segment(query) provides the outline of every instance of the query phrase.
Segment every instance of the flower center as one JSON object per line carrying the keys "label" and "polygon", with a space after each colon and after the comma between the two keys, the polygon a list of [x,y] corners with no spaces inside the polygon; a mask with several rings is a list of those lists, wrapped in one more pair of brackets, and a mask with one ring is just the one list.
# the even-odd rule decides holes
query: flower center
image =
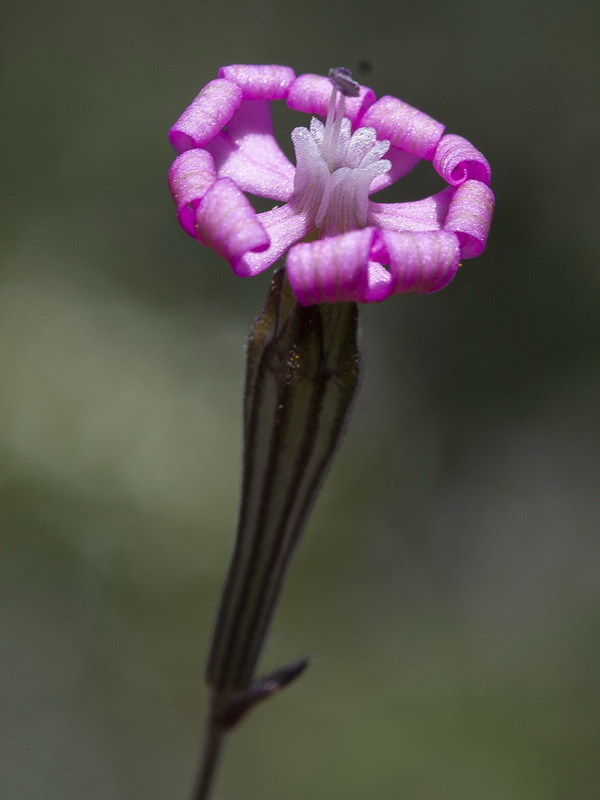
{"label": "flower center", "polygon": [[382,158],[389,148],[388,140],[378,141],[373,128],[359,128],[352,133],[350,120],[345,117],[345,95],[356,95],[359,89],[346,69],[338,68],[330,73],[333,86],[325,125],[313,117],[309,128],[295,128],[292,133],[297,162],[293,199],[310,218],[323,237],[367,226],[368,193],[373,179],[391,168],[391,162]]}

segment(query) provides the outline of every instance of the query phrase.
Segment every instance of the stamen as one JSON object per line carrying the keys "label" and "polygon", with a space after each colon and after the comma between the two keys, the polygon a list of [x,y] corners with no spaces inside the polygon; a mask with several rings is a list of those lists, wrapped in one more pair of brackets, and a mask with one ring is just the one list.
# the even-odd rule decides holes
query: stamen
{"label": "stamen", "polygon": [[331,160],[335,163],[329,163],[330,169],[335,169],[339,166],[338,159],[334,158],[335,154],[338,149],[339,138],[341,127],[345,114],[345,98],[343,94],[341,94],[337,105],[330,142],[334,149],[334,152],[330,154]]}
{"label": "stamen", "polygon": [[328,154],[329,154],[332,137],[332,132],[336,111],[338,90],[336,85],[334,84],[329,103],[325,125],[322,144],[321,148],[324,159],[328,162]]}
{"label": "stamen", "polygon": [[352,77],[352,73],[348,68],[342,67],[331,68],[328,74],[328,76],[335,88],[339,90],[343,96],[354,97],[359,96],[360,90],[360,85]]}

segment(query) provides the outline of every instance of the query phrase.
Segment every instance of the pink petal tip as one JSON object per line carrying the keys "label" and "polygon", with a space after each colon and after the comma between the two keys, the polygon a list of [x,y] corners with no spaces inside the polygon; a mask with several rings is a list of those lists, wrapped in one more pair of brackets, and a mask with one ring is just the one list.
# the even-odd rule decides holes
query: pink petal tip
{"label": "pink petal tip", "polygon": [[290,87],[296,77],[294,71],[290,67],[277,65],[231,65],[220,68],[219,77],[229,80],[241,88],[244,98],[251,100],[257,99],[273,101],[286,98]]}

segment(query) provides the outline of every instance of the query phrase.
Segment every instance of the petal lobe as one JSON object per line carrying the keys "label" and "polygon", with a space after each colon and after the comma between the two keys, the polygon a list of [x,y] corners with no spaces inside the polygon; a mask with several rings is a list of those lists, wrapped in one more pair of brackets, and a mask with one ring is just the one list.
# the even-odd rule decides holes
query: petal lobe
{"label": "petal lobe", "polygon": [[197,210],[196,217],[196,235],[205,244],[213,249],[219,255],[229,261],[234,271],[239,274],[238,267],[243,257],[249,252],[259,252],[269,247],[269,238],[251,205],[233,181],[228,178],[221,178],[215,182],[205,195]]}
{"label": "petal lobe", "polygon": [[433,165],[437,172],[451,185],[458,186],[470,179],[474,179],[489,185],[491,178],[491,170],[488,162],[480,152],[463,137],[451,133],[443,136],[437,147],[433,161]]}
{"label": "petal lobe", "polygon": [[296,78],[295,73],[290,67],[277,65],[231,65],[220,68],[218,77],[227,79],[240,87],[245,99],[277,100],[284,99],[287,95],[290,86]]}
{"label": "petal lobe", "polygon": [[206,151],[197,148],[183,152],[177,157],[170,168],[168,177],[170,190],[176,206],[178,219],[185,231],[192,237],[196,237],[195,226],[196,211],[200,202],[217,178],[215,166],[212,156]]}
{"label": "petal lobe", "polygon": [[475,180],[468,180],[456,189],[452,197],[444,225],[444,230],[457,234],[461,247],[461,257],[466,259],[478,256],[484,250],[489,231],[494,205],[494,196],[492,190],[485,184]]}
{"label": "petal lobe", "polygon": [[201,147],[210,141],[232,117],[242,100],[242,91],[236,84],[224,79],[215,79],[206,85],[179,118],[168,134],[173,148],[179,153],[195,147]]}
{"label": "petal lobe", "polygon": [[429,116],[401,100],[390,96],[384,96],[368,109],[361,121],[361,125],[369,126],[375,128],[379,139],[388,139],[391,145],[423,159],[432,160],[444,130],[444,126]]}

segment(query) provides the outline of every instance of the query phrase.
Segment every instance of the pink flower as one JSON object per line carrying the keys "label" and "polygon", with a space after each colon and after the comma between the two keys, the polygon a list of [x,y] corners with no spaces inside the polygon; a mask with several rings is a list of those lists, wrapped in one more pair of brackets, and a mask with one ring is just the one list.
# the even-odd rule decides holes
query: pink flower
{"label": "pink flower", "polygon": [[[169,139],[178,153],[168,178],[180,223],[187,233],[225,258],[238,276],[256,276],[287,252],[286,269],[294,292],[300,304],[349,301],[376,302],[398,293],[435,291],[446,285],[456,273],[460,260],[479,256],[486,243],[494,203],[488,161],[460,135],[444,134],[444,126],[401,100],[386,95],[377,101],[372,90],[355,83],[347,70],[337,68],[327,77],[307,74],[296,77],[291,67],[268,65],[233,65],[220,68],[219,77],[207,84],[171,129]],[[422,159],[428,160],[449,186],[433,196],[414,202],[389,204],[373,202],[368,197],[406,175]],[[296,127],[291,135],[296,155],[296,167],[287,159],[274,138],[269,103],[284,100],[290,108],[324,118],[324,123],[313,117],[308,128]],[[275,200],[274,209],[256,214],[245,193]]]}

